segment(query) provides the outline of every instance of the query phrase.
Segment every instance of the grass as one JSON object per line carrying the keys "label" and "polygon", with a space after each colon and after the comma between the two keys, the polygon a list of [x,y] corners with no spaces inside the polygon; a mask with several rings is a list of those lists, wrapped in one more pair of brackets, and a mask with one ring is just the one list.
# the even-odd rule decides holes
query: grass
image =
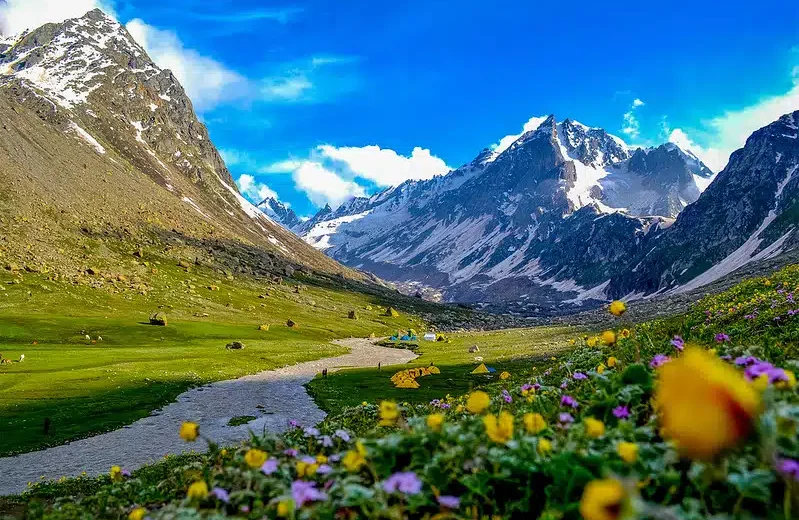
{"label": "grass", "polygon": [[[16,361],[24,354],[25,362],[0,365],[0,456],[29,451],[121,427],[174,400],[177,395],[191,387],[290,364],[340,354],[347,350],[329,343],[334,338],[388,333],[394,329],[418,324],[404,313],[399,318],[382,317],[381,306],[391,304],[373,296],[314,284],[312,279],[275,284],[249,278],[230,279],[208,268],[181,269],[172,260],[149,259],[156,271],[149,276],[151,290],[145,295],[110,284],[95,289],[49,280],[45,274],[0,274],[0,355]],[[165,327],[148,325],[148,316],[155,311],[166,312],[170,323]],[[244,350],[225,350],[231,340],[245,343]],[[350,309],[358,309],[359,320],[346,319]],[[285,324],[289,318],[299,325],[293,329]],[[49,433],[45,434],[44,420],[50,419]],[[271,325],[268,331],[257,330],[261,324]],[[206,288],[213,285],[220,289],[213,291]]]}
{"label": "grass", "polygon": [[228,421],[227,425],[233,427],[243,425],[248,423],[256,419],[258,417],[250,415],[244,415],[242,416],[237,416],[233,417]]}
{"label": "grass", "polygon": [[[504,370],[515,372],[524,367],[531,368],[533,363],[565,352],[572,347],[568,341],[581,335],[581,329],[570,327],[537,327],[525,329],[514,329],[483,332],[448,334],[449,342],[419,342],[418,358],[402,367],[386,367],[381,370],[371,368],[343,370],[329,375],[327,379],[317,377],[307,385],[309,392],[321,408],[330,413],[337,413],[348,407],[355,406],[364,401],[372,402],[382,399],[392,399],[400,402],[423,403],[450,394],[454,396],[466,393],[474,386],[484,384],[490,378],[470,373],[480,362],[474,359],[478,356],[482,357],[485,363],[497,370],[496,375]],[[432,363],[441,369],[441,374],[422,377],[417,380],[420,385],[418,389],[396,389],[390,379],[393,374],[402,369],[428,366]],[[470,345],[478,345],[480,352],[468,353]]]}

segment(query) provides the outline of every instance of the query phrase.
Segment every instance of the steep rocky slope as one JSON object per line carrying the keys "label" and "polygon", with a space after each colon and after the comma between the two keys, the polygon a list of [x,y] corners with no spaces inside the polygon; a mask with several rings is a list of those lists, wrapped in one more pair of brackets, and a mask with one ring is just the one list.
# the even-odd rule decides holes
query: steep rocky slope
{"label": "steep rocky slope", "polygon": [[181,85],[170,71],[160,69],[122,26],[97,9],[80,18],[44,26],[0,43],[0,178],[0,257],[6,270],[50,271],[78,283],[105,284],[110,270],[128,281],[113,283],[125,286],[132,283],[127,275],[140,276],[145,269],[130,254],[149,248],[167,251],[178,260],[207,262],[230,274],[237,272],[279,274],[299,268],[358,278],[362,277],[314,250],[247,202],[241,195]]}

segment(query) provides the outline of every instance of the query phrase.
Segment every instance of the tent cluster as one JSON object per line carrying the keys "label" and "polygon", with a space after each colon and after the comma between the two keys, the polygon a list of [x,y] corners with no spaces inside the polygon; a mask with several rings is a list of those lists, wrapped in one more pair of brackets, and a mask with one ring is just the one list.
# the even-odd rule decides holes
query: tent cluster
{"label": "tent cluster", "polygon": [[404,335],[402,332],[398,331],[396,335],[390,337],[390,341],[416,341],[418,338],[416,331],[413,329],[409,329]]}
{"label": "tent cluster", "polygon": [[432,365],[428,367],[407,369],[396,373],[391,377],[391,381],[393,382],[396,388],[419,388],[419,384],[416,380],[417,378],[441,373],[438,367]]}

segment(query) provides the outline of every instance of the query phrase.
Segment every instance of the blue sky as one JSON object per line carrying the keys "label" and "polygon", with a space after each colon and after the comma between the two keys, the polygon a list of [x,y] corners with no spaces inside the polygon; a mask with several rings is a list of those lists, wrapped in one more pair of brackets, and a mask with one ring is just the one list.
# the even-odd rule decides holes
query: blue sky
{"label": "blue sky", "polygon": [[[550,114],[602,127],[633,144],[648,145],[670,140],[689,147],[718,170],[750,132],[792,109],[799,109],[799,5],[788,0],[751,2],[679,1],[666,3],[573,1],[568,3],[516,1],[305,1],[287,2],[228,0],[72,0],[71,10],[101,5],[127,26],[160,66],[175,69],[245,194],[253,199],[273,191],[301,215],[309,215],[326,202],[336,205],[349,196],[367,194],[408,178],[426,178],[471,160],[481,149],[520,131],[528,118]],[[54,17],[63,13],[43,5],[63,0],[9,0],[10,9],[30,10],[34,4]]]}

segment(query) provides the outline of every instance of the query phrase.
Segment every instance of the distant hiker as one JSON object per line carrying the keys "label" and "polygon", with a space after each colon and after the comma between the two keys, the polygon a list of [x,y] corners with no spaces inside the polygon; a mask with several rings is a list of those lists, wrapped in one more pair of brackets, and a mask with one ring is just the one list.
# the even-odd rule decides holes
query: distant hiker
{"label": "distant hiker", "polygon": [[24,353],[23,355],[22,353],[19,360],[20,363],[24,361],[25,357]]}
{"label": "distant hiker", "polygon": [[44,420],[43,428],[44,432],[44,435],[49,435],[49,433],[51,425],[51,420],[48,416]]}
{"label": "distant hiker", "polygon": [[326,368],[324,368],[322,372],[323,378],[325,378],[326,380],[328,373],[328,369]]}
{"label": "distant hiker", "polygon": [[379,362],[378,365],[378,369],[379,371],[382,370],[381,366],[381,362]]}

